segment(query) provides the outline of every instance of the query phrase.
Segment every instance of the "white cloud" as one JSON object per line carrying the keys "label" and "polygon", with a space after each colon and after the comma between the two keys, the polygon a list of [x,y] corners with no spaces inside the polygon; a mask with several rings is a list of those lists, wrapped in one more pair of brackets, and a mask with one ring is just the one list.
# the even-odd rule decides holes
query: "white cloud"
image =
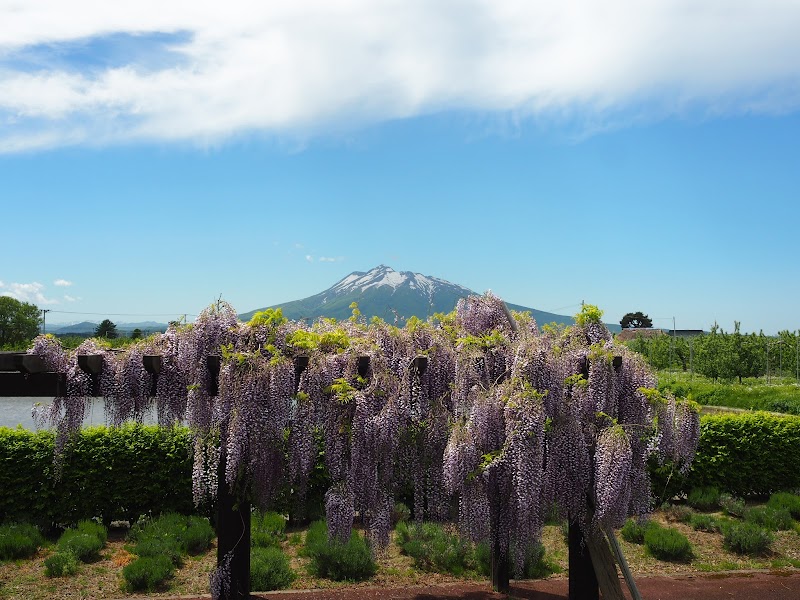
{"label": "white cloud", "polygon": [[70,302],[75,302],[81,300],[81,298],[79,297],[74,297],[70,295],[66,295],[66,293],[63,297],[65,301]]}
{"label": "white cloud", "polygon": [[[800,106],[800,4],[795,0],[757,0],[691,2],[687,0],[628,0],[547,2],[475,0],[432,2],[424,0],[298,0],[288,3],[194,1],[118,3],[89,0],[11,2],[0,0],[3,27],[0,32],[0,153],[83,143],[106,144],[137,140],[188,140],[205,145],[250,132],[298,138],[351,128],[370,123],[449,110],[508,114],[512,117],[577,117],[595,126],[607,116],[630,110],[655,118],[697,109],[708,115],[796,111]],[[69,58],[70,53],[103,36],[123,33],[143,46],[130,60],[104,66]],[[143,34],[157,32],[176,33],[175,39],[163,48]],[[36,69],[18,58],[36,52]]]}
{"label": "white cloud", "polygon": [[4,287],[4,282],[3,284],[2,280],[0,280],[0,288]]}
{"label": "white cloud", "polygon": [[345,257],[327,257],[323,256],[319,258],[320,263],[321,262],[338,262],[342,261]]}
{"label": "white cloud", "polygon": [[73,285],[73,282],[63,279],[58,279],[53,282],[54,286],[63,287],[68,287]]}
{"label": "white cloud", "polygon": [[312,255],[306,255],[305,258],[306,261],[309,262],[313,262],[313,260],[314,260]]}
{"label": "white cloud", "polygon": [[47,298],[44,294],[45,286],[38,282],[26,283],[12,283],[8,283],[7,290],[0,294],[9,296],[23,302],[27,302],[39,305],[59,304],[58,300]]}

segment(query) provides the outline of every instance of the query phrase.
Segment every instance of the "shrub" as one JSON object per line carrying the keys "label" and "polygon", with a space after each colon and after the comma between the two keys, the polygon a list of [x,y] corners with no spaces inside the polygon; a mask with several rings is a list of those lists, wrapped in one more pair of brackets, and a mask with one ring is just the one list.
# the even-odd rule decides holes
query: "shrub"
{"label": "shrub", "polygon": [[96,521],[84,520],[78,523],[76,530],[80,533],[90,535],[95,537],[104,545],[106,544],[108,535],[106,527]]}
{"label": "shrub", "polygon": [[722,528],[719,519],[711,515],[705,514],[693,514],[689,523],[694,530],[712,533],[719,533]]}
{"label": "shrub", "polygon": [[719,506],[720,496],[720,492],[716,487],[708,486],[706,487],[698,487],[691,490],[688,495],[687,502],[691,507],[701,511],[710,511],[715,509]]}
{"label": "shrub", "polygon": [[399,523],[404,523],[408,522],[411,517],[411,512],[408,506],[402,502],[395,502],[392,513],[392,525],[396,525]]}
{"label": "shrub", "polygon": [[327,527],[324,521],[317,521],[311,525],[306,535],[305,554],[311,557],[310,569],[313,575],[339,581],[361,581],[371,577],[376,573],[377,568],[367,543],[364,538],[354,531],[346,544],[328,541]]}
{"label": "shrub", "polygon": [[288,557],[279,549],[272,547],[257,547],[251,549],[250,560],[250,586],[253,591],[268,591],[288,588],[295,579],[295,574],[290,567]]}
{"label": "shrub", "polygon": [[265,548],[279,546],[281,541],[286,539],[285,529],[286,527],[286,517],[275,512],[270,512],[260,513],[256,512],[251,515],[251,546]]}
{"label": "shrub", "polygon": [[791,529],[794,523],[788,510],[784,508],[775,508],[767,506],[753,507],[746,510],[744,515],[745,521],[755,524],[771,531],[786,530]]}
{"label": "shrub", "polygon": [[54,577],[69,576],[75,574],[78,569],[78,560],[72,552],[66,551],[60,551],[50,556],[44,561],[45,573],[48,577]]}
{"label": "shrub", "polygon": [[658,527],[651,527],[646,530],[644,537],[644,541],[645,547],[652,556],[661,560],[685,562],[690,560],[693,555],[691,544],[687,538],[681,533],[675,529]]}
{"label": "shrub", "polygon": [[693,515],[695,514],[693,509],[688,506],[680,504],[667,504],[662,507],[661,511],[666,519],[672,522],[679,522],[688,523]]}
{"label": "shrub", "polygon": [[59,551],[72,553],[77,559],[84,563],[91,562],[98,560],[100,556],[100,551],[105,545],[102,539],[90,533],[83,533],[75,529],[68,529],[60,537],[57,544]]}
{"label": "shrub", "polygon": [[471,546],[456,534],[445,531],[441,524],[436,523],[408,524],[402,523],[398,525],[399,538],[405,540],[401,545],[402,551],[413,558],[415,567],[432,572],[448,573],[458,576],[463,575],[465,571],[472,569],[474,560]]}
{"label": "shrub", "polygon": [[773,508],[783,508],[789,511],[793,519],[800,520],[800,496],[793,494],[784,492],[780,492],[772,495],[768,501],[767,505]]}
{"label": "shrub", "polygon": [[646,531],[651,528],[658,528],[661,526],[649,519],[639,518],[628,518],[624,524],[620,531],[621,536],[627,541],[631,543],[640,544],[644,544],[645,535]]}
{"label": "shrub", "polygon": [[183,564],[183,552],[177,540],[161,537],[142,537],[132,549],[134,553],[140,557],[155,557],[162,556],[168,558],[174,566],[179,567]]}
{"label": "shrub", "polygon": [[174,569],[172,561],[167,556],[154,556],[150,557],[140,557],[123,568],[123,576],[130,591],[139,591],[144,590],[151,591],[171,577]]}
{"label": "shrub", "polygon": [[45,541],[36,526],[25,523],[18,524],[7,524],[0,526],[0,560],[7,560],[19,558],[26,558],[32,556]]}
{"label": "shrub", "polygon": [[762,555],[768,552],[771,546],[773,539],[772,534],[768,531],[751,522],[732,522],[723,528],[723,542],[726,548],[734,552],[753,556]]}
{"label": "shrub", "polygon": [[537,579],[546,577],[551,574],[560,572],[560,567],[556,564],[546,558],[545,548],[543,544],[537,543],[529,548],[526,557],[523,569],[523,578],[528,579]]}
{"label": "shrub", "polygon": [[186,516],[175,513],[168,513],[151,520],[145,519],[136,523],[129,533],[129,539],[135,542],[134,552],[140,556],[155,556],[159,554],[166,554],[176,566],[180,566],[182,556],[186,554],[198,554],[208,549],[214,537],[214,532],[207,519],[195,516]]}
{"label": "shrub", "polygon": [[731,516],[742,518],[745,512],[745,502],[743,499],[735,497],[729,494],[721,494],[719,504],[725,513]]}

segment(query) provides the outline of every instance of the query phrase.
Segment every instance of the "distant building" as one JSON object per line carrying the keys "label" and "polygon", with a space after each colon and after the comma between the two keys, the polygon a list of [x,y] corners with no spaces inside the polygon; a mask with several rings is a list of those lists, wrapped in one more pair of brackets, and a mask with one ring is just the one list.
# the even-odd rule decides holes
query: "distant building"
{"label": "distant building", "polygon": [[693,329],[678,329],[674,330],[664,330],[667,335],[679,337],[694,337],[703,335],[707,332],[701,329],[699,330]]}
{"label": "distant building", "polygon": [[616,340],[620,342],[626,342],[637,338],[644,337],[648,338],[660,336],[665,334],[664,330],[653,328],[626,328],[616,335]]}

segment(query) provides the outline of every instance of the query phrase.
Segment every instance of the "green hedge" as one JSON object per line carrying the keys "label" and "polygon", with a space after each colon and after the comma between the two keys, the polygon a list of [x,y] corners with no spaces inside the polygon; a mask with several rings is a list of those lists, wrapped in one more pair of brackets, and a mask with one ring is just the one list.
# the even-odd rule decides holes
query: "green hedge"
{"label": "green hedge", "polygon": [[[71,440],[64,455],[62,476],[56,481],[54,476],[52,432],[33,432],[21,429],[0,428],[0,522],[27,521],[45,527],[73,525],[81,520],[101,517],[107,524],[112,520],[136,520],[140,515],[172,512],[193,513],[191,474],[191,436],[187,428],[160,429],[154,426],[128,425],[117,429],[98,427],[84,429]],[[702,416],[700,445],[691,470],[684,479],[664,467],[652,470],[654,494],[659,497],[688,492],[697,487],[713,487],[736,496],[769,496],[772,492],[800,490],[800,417],[771,415],[763,413]]]}
{"label": "green hedge", "polygon": [[699,488],[714,488],[737,497],[767,497],[778,491],[793,491],[800,488],[800,417],[791,415],[782,416],[759,412],[749,413],[705,415],[701,417],[700,430],[700,439],[696,456],[689,473],[682,477],[669,465],[658,467],[653,460],[650,465],[654,493],[658,502],[667,500],[676,495],[688,494]]}
{"label": "green hedge", "polygon": [[53,460],[54,434],[48,431],[33,432],[21,429],[0,428],[0,522],[23,521],[33,522],[45,527],[74,524],[81,520],[98,517],[109,523],[113,520],[136,520],[141,514],[173,511],[187,513],[193,512],[190,451],[191,438],[187,428],[161,429],[157,427],[131,424],[115,429],[96,427],[84,429],[70,440],[63,456],[61,477],[55,478]]}
{"label": "green hedge", "polygon": [[737,496],[769,496],[772,492],[800,489],[800,416],[779,416],[762,413],[744,413],[732,415],[710,415],[702,417],[700,429],[701,433],[697,454],[688,477],[687,487],[712,486]]}

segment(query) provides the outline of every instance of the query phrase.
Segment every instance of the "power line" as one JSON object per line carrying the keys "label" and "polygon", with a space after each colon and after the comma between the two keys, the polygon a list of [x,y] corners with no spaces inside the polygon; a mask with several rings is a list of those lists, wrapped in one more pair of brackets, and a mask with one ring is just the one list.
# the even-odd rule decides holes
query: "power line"
{"label": "power line", "polygon": [[161,313],[105,313],[92,312],[70,311],[54,310],[50,309],[50,312],[64,314],[90,315],[97,316],[133,316],[146,317],[169,316],[191,316],[195,317],[199,315],[181,312]]}

